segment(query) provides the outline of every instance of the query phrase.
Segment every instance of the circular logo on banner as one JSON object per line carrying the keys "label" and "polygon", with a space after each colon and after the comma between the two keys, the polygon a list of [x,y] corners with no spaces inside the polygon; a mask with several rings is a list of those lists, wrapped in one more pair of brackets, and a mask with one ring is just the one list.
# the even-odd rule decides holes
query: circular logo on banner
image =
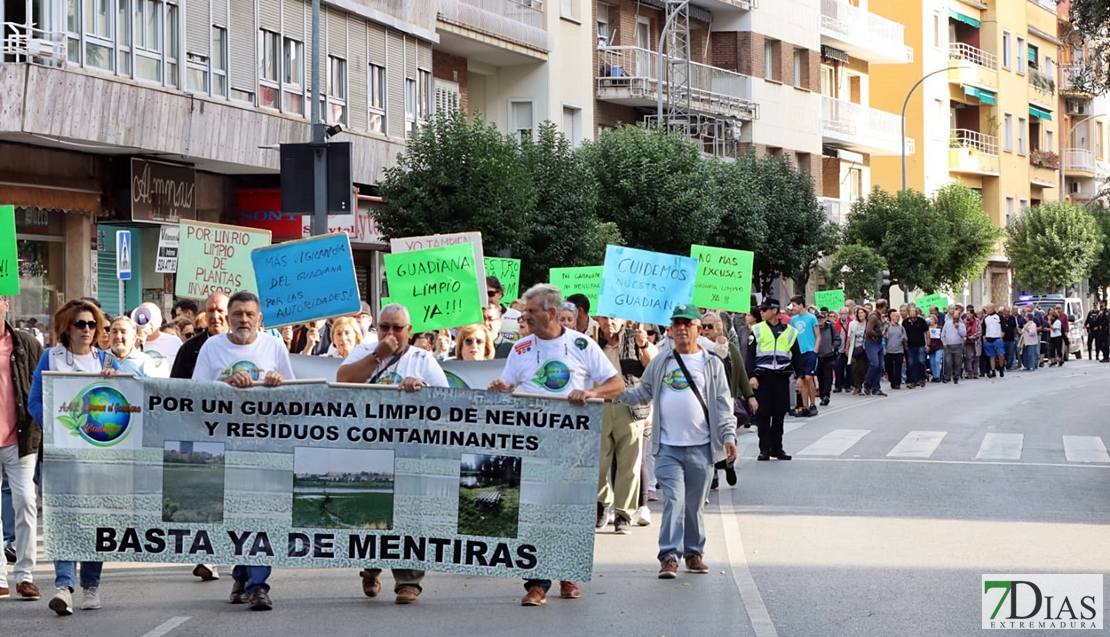
{"label": "circular logo on banner", "polygon": [[68,415],[58,415],[55,422],[71,431],[71,435],[79,436],[91,444],[100,447],[111,447],[125,439],[130,432],[131,414],[139,409],[130,405],[123,394],[116,388],[104,383],[96,383],[82,390],[68,405]]}
{"label": "circular logo on banner", "polygon": [[445,370],[443,371],[447,379],[449,388],[464,389],[470,389],[470,387],[458,376],[452,372]]}
{"label": "circular logo on banner", "polygon": [[551,392],[558,393],[563,391],[570,382],[570,370],[564,362],[556,359],[545,362],[537,371],[532,381],[537,386]]}

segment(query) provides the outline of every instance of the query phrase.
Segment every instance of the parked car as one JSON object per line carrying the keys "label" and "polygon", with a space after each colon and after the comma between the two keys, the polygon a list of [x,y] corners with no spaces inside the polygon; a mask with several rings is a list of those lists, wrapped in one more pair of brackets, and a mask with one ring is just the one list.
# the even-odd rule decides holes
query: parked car
{"label": "parked car", "polygon": [[1067,316],[1069,323],[1068,337],[1070,344],[1068,351],[1073,354],[1076,359],[1080,359],[1085,347],[1086,334],[1082,324],[1085,316],[1082,300],[1077,297],[1068,297],[1058,294],[1050,294],[1048,295],[1022,296],[1018,300],[1018,305],[1038,305],[1042,311],[1046,313],[1052,308],[1060,306]]}

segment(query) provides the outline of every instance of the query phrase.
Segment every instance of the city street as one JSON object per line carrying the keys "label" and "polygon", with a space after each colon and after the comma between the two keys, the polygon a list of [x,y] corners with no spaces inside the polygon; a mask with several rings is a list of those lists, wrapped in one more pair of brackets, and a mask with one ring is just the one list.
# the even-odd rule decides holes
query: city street
{"label": "city street", "polygon": [[[101,590],[104,607],[62,619],[47,609],[46,600],[53,593],[51,564],[42,562],[34,574],[45,598],[37,603],[0,599],[0,624],[5,635],[104,635],[112,637],[334,635],[518,635],[523,634],[685,636],[733,635],[816,637],[975,635],[981,630],[981,576],[986,573],[1110,573],[1110,458],[1107,454],[1110,367],[1080,359],[1061,368],[910,390],[888,390],[889,398],[864,398],[838,393],[816,418],[787,419],[786,449],[794,461],[757,462],[754,429],[740,433],[739,485],[713,493],[706,515],[708,576],[679,572],[678,580],[658,580],[655,556],[657,526],[635,527],[631,536],[616,536],[609,528],[597,534],[594,577],[578,601],[550,597],[545,607],[520,608],[521,582],[430,573],[417,605],[394,606],[389,573],[383,576],[383,596],[365,599],[355,570],[275,570],[271,579],[274,612],[254,613],[227,603],[230,568],[219,582],[199,583],[187,565],[106,565]],[[652,515],[658,524],[662,503],[654,502]]]}

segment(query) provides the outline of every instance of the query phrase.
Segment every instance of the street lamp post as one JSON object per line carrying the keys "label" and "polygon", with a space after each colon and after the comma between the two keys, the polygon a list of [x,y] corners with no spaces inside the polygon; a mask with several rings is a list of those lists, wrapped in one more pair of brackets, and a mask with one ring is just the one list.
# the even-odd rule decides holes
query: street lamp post
{"label": "street lamp post", "polygon": [[[1067,201],[1066,182],[1066,154],[1067,148],[1065,145],[1062,149],[1064,152],[1060,162],[1060,201],[1064,202]],[[1064,143],[1067,144],[1075,130],[1079,125],[1090,120],[1107,116],[1102,114],[1090,115],[1079,120],[1072,125],[1064,138]]]}
{"label": "street lamp post", "polygon": [[915,91],[924,81],[930,77],[953,69],[960,68],[963,64],[950,66],[930,72],[919,79],[910,89],[905,98],[901,112],[901,160],[902,182],[902,191],[907,190],[906,146],[906,112],[909,101]]}

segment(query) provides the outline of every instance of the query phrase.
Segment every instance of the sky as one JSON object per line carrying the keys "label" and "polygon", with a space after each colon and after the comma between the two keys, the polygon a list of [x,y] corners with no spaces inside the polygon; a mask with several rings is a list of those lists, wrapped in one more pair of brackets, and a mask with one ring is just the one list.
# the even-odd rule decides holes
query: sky
{"label": "sky", "polygon": [[394,465],[394,454],[392,450],[340,449],[331,448],[296,447],[294,457],[294,474],[325,474],[329,472],[359,472],[363,471],[380,473],[384,472],[393,473]]}

